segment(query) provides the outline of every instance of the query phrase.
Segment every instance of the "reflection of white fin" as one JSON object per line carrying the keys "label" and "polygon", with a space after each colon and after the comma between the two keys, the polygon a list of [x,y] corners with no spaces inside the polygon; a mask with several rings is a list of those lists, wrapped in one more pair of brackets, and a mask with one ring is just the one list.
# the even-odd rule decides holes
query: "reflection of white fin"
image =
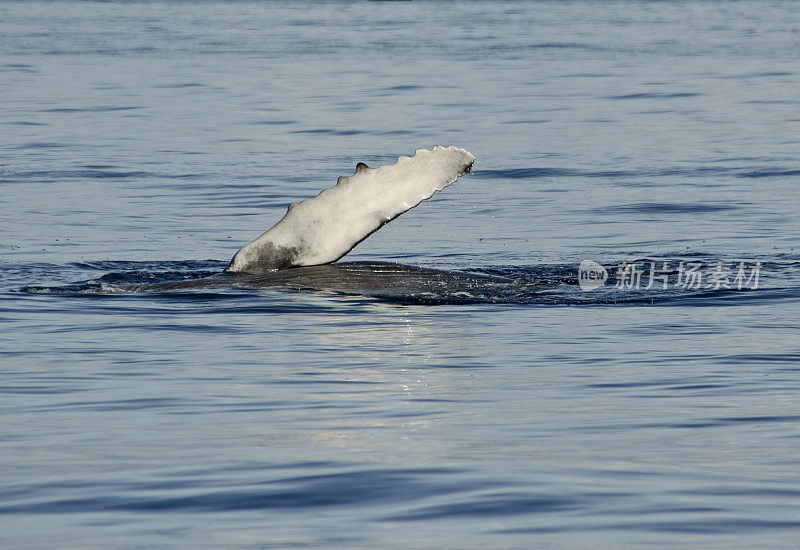
{"label": "reflection of white fin", "polygon": [[353,176],[339,178],[336,186],[324,190],[316,197],[291,205],[286,214],[279,222],[255,240],[238,251],[226,269],[230,272],[256,273],[291,267],[326,264],[340,259],[359,243],[382,226],[447,186],[471,169],[474,158],[469,152],[452,146],[447,148],[436,146],[432,150],[418,149],[413,157],[400,156],[395,164],[374,169],[360,162]]}

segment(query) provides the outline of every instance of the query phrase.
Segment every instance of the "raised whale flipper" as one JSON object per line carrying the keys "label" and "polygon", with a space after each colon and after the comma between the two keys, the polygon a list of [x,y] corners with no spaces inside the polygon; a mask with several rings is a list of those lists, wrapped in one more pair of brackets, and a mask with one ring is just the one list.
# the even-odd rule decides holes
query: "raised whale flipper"
{"label": "raised whale flipper", "polygon": [[292,204],[283,218],[258,238],[238,251],[225,271],[257,274],[284,268],[327,264],[342,258],[359,243],[382,226],[454,182],[460,176],[470,171],[475,157],[461,148],[435,146],[432,150],[418,149],[412,157],[400,156],[395,164],[372,169],[363,163],[359,163],[353,176],[339,178],[335,186],[324,190],[316,197]]}

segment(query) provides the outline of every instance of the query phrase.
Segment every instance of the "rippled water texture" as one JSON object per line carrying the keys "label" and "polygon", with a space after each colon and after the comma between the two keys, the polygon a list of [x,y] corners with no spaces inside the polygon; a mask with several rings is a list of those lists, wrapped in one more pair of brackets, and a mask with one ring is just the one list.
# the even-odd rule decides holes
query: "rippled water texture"
{"label": "rippled water texture", "polygon": [[[800,298],[800,115],[800,18],[794,2],[417,2],[1,2],[0,13],[0,536],[3,548],[610,548],[631,547],[795,548],[800,531],[800,350],[797,315]],[[281,217],[289,203],[314,195],[363,161],[374,167],[433,144],[463,146],[477,157],[472,174],[375,233],[337,265],[254,279],[219,275],[234,253]],[[698,265],[704,273],[743,262],[761,267],[758,288],[684,287],[681,266]],[[614,266],[634,261],[663,267],[668,287],[628,288]],[[588,292],[579,286],[578,265],[586,259],[608,270],[606,285]]]}

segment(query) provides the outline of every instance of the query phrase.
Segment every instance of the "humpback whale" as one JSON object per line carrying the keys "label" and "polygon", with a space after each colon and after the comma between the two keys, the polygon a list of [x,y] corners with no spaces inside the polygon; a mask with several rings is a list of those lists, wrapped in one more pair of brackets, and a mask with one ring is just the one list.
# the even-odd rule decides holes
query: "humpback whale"
{"label": "humpback whale", "polygon": [[[359,162],[353,175],[338,178],[337,183],[314,197],[290,205],[284,217],[260,236],[239,250],[222,273],[159,283],[141,282],[118,282],[126,274],[111,274],[98,280],[56,289],[65,292],[87,292],[174,291],[219,288],[250,289],[273,288],[300,291],[309,290],[368,296],[384,299],[433,303],[446,303],[466,301],[497,301],[519,292],[518,281],[492,274],[445,271],[386,262],[337,262],[362,241],[387,223],[453,183],[471,170],[475,156],[461,148],[436,146],[429,150],[417,149],[413,156],[400,156],[394,164],[372,168]],[[25,287],[26,292],[54,291],[48,288]]]}
{"label": "humpback whale", "polygon": [[329,264],[342,258],[358,244],[387,223],[453,183],[461,176],[470,172],[475,157],[465,150],[452,146],[448,147],[436,146],[429,150],[418,148],[413,156],[400,156],[394,164],[371,169],[364,163],[358,163],[352,176],[338,178],[336,186],[323,190],[318,196],[291,205],[282,219],[256,239],[239,250],[225,269],[226,273],[256,275],[289,268]]}

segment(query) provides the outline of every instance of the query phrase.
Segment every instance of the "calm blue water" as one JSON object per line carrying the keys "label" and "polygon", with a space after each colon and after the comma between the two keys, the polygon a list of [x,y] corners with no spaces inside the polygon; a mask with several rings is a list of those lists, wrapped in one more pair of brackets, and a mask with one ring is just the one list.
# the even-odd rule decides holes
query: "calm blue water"
{"label": "calm blue water", "polygon": [[[800,531],[800,41],[800,15],[794,2],[418,2],[2,2],[0,11],[0,539],[4,548],[444,548],[795,547]],[[473,173],[373,235],[346,258],[506,276],[509,286],[480,295],[419,297],[410,287],[369,295],[227,285],[159,291],[154,285],[211,276],[222,269],[233,253],[279,219],[288,203],[314,195],[363,161],[374,167],[433,144],[464,146],[477,157]],[[584,259],[612,266],[637,260],[669,264],[671,289],[628,289],[580,290],[576,270]],[[696,262],[705,270],[740,259],[762,262],[757,290],[677,289],[678,264]]]}

